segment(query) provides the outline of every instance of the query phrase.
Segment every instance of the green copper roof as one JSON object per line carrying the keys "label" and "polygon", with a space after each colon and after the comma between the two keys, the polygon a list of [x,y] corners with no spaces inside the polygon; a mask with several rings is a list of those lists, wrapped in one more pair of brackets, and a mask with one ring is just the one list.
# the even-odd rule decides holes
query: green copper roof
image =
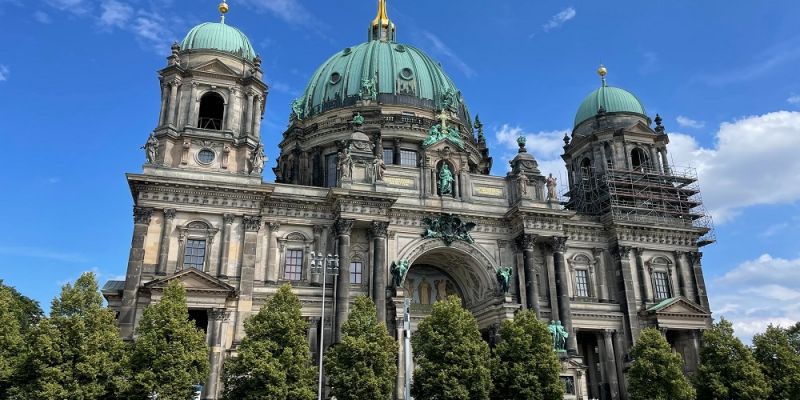
{"label": "green copper roof", "polygon": [[255,52],[249,40],[243,32],[231,26],[221,23],[203,23],[192,28],[184,39],[181,44],[181,50],[190,50],[211,49],[227,52],[251,61],[255,59]]}
{"label": "green copper roof", "polygon": [[574,123],[574,127],[589,119],[593,118],[601,107],[608,113],[629,113],[640,114],[646,118],[645,108],[639,99],[633,94],[623,89],[604,85],[603,86],[589,94],[583,101],[580,106],[575,117]]}
{"label": "green copper roof", "polygon": [[386,99],[385,95],[394,95],[391,102],[433,109],[440,109],[450,103],[452,109],[461,109],[463,105],[461,95],[453,82],[444,72],[440,65],[420,50],[414,47],[389,41],[373,40],[353,47],[347,48],[335,54],[320,66],[313,75],[303,95],[297,102],[305,116],[316,114],[327,110],[354,104],[360,96],[364,79],[372,79],[377,81],[375,86],[379,103]]}

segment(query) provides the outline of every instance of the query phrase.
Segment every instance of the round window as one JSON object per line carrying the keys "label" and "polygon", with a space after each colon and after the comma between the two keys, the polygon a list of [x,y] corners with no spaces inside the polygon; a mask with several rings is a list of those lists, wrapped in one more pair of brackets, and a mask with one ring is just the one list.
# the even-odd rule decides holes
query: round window
{"label": "round window", "polygon": [[330,84],[335,85],[339,83],[341,79],[341,75],[337,72],[335,72],[331,74],[330,79]]}
{"label": "round window", "polygon": [[413,71],[409,68],[403,68],[400,73],[400,77],[406,80],[409,80],[413,78]]}
{"label": "round window", "polygon": [[405,52],[406,49],[404,45],[400,44],[399,44],[395,46],[395,50],[399,52]]}
{"label": "round window", "polygon": [[213,161],[215,157],[215,153],[212,150],[208,149],[203,149],[198,152],[198,161],[203,164],[209,164]]}

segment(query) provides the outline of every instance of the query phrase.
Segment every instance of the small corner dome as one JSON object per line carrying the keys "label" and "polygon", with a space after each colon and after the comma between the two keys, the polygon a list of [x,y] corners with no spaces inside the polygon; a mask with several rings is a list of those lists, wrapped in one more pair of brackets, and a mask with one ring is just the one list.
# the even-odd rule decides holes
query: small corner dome
{"label": "small corner dome", "polygon": [[604,85],[585,97],[577,111],[574,122],[574,127],[594,117],[602,107],[606,113],[616,113],[637,114],[647,119],[645,108],[641,101],[632,93],[623,89]]}
{"label": "small corner dome", "polygon": [[251,62],[255,59],[256,55],[250,41],[245,34],[238,29],[229,25],[222,23],[218,23],[206,22],[198,25],[191,29],[181,43],[181,51],[203,50],[208,49],[226,52],[245,59]]}

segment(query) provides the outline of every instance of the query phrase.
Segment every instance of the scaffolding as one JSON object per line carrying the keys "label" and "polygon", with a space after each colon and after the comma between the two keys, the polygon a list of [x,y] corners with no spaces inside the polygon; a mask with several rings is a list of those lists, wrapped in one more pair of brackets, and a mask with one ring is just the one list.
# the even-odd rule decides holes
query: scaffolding
{"label": "scaffolding", "polygon": [[699,189],[696,171],[692,168],[671,168],[666,173],[658,169],[641,168],[633,169],[617,169],[610,166],[606,169],[598,170],[591,168],[583,169],[573,182],[572,189],[565,195],[570,199],[565,203],[566,208],[586,214],[599,216],[610,214],[614,221],[631,222],[659,226],[690,228],[701,228],[704,233],[697,243],[701,246],[715,242],[713,223],[703,204]]}

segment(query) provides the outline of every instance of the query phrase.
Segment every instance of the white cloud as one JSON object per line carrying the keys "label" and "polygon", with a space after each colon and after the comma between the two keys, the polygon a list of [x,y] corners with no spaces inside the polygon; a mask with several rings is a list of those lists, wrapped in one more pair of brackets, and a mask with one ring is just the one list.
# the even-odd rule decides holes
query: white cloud
{"label": "white cloud", "polygon": [[436,35],[430,32],[424,30],[420,32],[429,43],[431,52],[446,58],[468,78],[472,78],[478,74],[465,62]]}
{"label": "white cloud", "polygon": [[793,94],[789,97],[788,97],[786,101],[790,104],[795,105],[800,105],[800,95],[794,94]]}
{"label": "white cloud", "polygon": [[35,20],[40,23],[44,24],[48,24],[52,22],[50,16],[46,13],[42,11],[35,11],[33,15]]}
{"label": "white cloud", "polygon": [[63,11],[67,11],[79,15],[88,13],[91,9],[90,1],[86,0],[45,0],[48,4],[55,8]]}
{"label": "white cloud", "polygon": [[551,30],[559,27],[576,16],[576,12],[575,8],[570,6],[556,14],[546,23],[542,27],[545,32],[549,32]]}
{"label": "white cloud", "polygon": [[775,258],[765,253],[756,259],[745,261],[724,275],[709,282],[709,295],[715,315],[731,320],[738,336],[748,343],[754,334],[764,331],[769,323],[787,326],[796,323],[800,318],[800,258],[791,259]]}
{"label": "white cloud", "polygon": [[679,115],[676,119],[679,126],[684,127],[693,128],[697,129],[705,127],[705,122],[696,120],[690,118],[685,116]]}
{"label": "white cloud", "polygon": [[290,24],[303,26],[307,26],[315,22],[315,20],[309,11],[303,6],[299,0],[247,0],[245,3],[257,9],[266,11],[272,14]]}
{"label": "white cloud", "polygon": [[10,73],[10,69],[5,65],[0,64],[0,82],[8,80]]}
{"label": "white cloud", "polygon": [[128,22],[132,16],[134,11],[130,5],[114,0],[108,1],[101,4],[102,11],[100,17],[100,23],[105,26],[120,28],[125,28]]}

